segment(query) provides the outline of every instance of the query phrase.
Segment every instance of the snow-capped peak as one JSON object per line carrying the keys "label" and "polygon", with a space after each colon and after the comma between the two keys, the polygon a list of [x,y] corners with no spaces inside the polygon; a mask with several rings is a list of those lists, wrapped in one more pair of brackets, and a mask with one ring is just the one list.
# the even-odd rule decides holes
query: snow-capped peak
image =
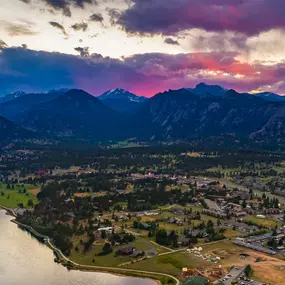
{"label": "snow-capped peak", "polygon": [[53,93],[64,93],[70,90],[66,88],[60,88],[58,89],[54,89],[42,92],[41,93],[41,94],[45,94],[47,95]]}
{"label": "snow-capped peak", "polygon": [[120,88],[116,88],[108,91],[107,91],[100,96],[98,98],[102,100],[111,99],[126,99],[130,101],[139,103],[145,100],[145,97],[141,97],[134,94],[130,92]]}

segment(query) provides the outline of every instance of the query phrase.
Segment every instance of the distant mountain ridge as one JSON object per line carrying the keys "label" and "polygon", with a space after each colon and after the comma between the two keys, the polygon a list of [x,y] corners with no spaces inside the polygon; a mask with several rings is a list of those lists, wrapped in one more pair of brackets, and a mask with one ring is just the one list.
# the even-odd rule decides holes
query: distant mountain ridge
{"label": "distant mountain ridge", "polygon": [[198,83],[195,88],[186,88],[186,90],[190,91],[198,95],[209,96],[207,95],[218,96],[223,96],[228,90],[218,85],[210,85],[203,83]]}
{"label": "distant mountain ridge", "polygon": [[[198,83],[195,88],[183,88],[197,95],[204,96],[215,96],[220,97],[225,95],[228,90],[228,89],[222,87],[218,85],[209,85],[205,83]],[[285,102],[285,96],[270,92],[263,92],[251,94],[246,92],[240,94],[249,94],[256,97],[259,97],[267,101],[272,101],[279,102],[277,101],[284,102]]]}
{"label": "distant mountain ridge", "polygon": [[55,93],[61,94],[68,91],[70,89],[62,88],[60,89],[54,89],[42,92],[34,92],[27,93],[23,91],[18,91],[4,95],[5,96],[0,97],[0,104],[3,103],[17,99],[22,97],[26,95],[33,94],[38,94],[39,96],[44,95],[56,94]]}
{"label": "distant mountain ridge", "polygon": [[285,102],[285,96],[279,95],[275,93],[267,92],[260,92],[262,93],[258,93],[254,94],[254,96],[259,97],[267,101],[268,101]]}
{"label": "distant mountain ridge", "polygon": [[1,97],[0,98],[0,103],[2,103],[12,100],[19,98],[24,95],[26,94],[28,94],[23,91],[15,91],[17,92],[10,93]]}
{"label": "distant mountain ridge", "polygon": [[64,89],[60,89],[58,90],[52,90],[47,92],[39,93],[25,93],[15,99],[7,100],[4,102],[0,103],[0,115],[1,115],[11,120],[12,120],[19,114],[28,111],[33,108],[34,108],[38,105],[45,103],[54,99],[63,94],[68,90]]}

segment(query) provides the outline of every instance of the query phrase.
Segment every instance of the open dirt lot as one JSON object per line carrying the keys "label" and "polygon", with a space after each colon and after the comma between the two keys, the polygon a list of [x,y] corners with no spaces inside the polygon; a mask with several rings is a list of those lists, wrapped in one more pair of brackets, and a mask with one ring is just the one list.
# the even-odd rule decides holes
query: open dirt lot
{"label": "open dirt lot", "polygon": [[[221,263],[223,267],[229,269],[232,265],[239,266],[250,264],[254,271],[254,278],[259,281],[271,284],[281,285],[285,285],[285,261],[278,258],[278,256],[271,256],[255,251],[241,247],[235,246],[229,241],[221,241],[221,242],[207,246],[205,246],[203,252],[207,252],[213,255],[221,257]],[[240,254],[246,254],[251,255],[245,259],[240,256]],[[260,262],[253,262],[258,258],[264,260]]]}

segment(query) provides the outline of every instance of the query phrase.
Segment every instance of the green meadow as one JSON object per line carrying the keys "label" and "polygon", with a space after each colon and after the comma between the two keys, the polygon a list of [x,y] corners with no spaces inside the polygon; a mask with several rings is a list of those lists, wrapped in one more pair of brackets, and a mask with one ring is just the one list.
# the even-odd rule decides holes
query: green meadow
{"label": "green meadow", "polygon": [[36,204],[38,203],[38,200],[31,190],[38,188],[36,186],[24,184],[0,184],[0,205],[3,206],[10,208],[16,208],[20,205],[23,205],[24,208],[31,208]]}

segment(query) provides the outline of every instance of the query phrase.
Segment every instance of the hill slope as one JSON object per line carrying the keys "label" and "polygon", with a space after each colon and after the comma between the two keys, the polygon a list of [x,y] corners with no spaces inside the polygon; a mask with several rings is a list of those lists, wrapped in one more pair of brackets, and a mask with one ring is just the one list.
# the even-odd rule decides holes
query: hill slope
{"label": "hill slope", "polygon": [[104,138],[109,131],[109,129],[115,127],[122,117],[119,114],[103,104],[100,100],[87,93],[82,90],[73,89],[58,97],[44,104],[39,105],[35,108],[20,114],[15,117],[15,121],[24,127],[35,130],[48,135],[72,137],[75,136],[79,138]]}
{"label": "hill slope", "polygon": [[1,116],[0,117],[0,145],[5,144],[3,143],[8,143],[14,140],[24,139],[32,137],[32,133],[28,132],[28,131],[12,122]]}
{"label": "hill slope", "polygon": [[[222,136],[228,134],[248,138],[258,134],[262,130],[263,137],[268,133],[270,139],[275,140],[278,138],[273,136],[272,128],[276,128],[277,120],[279,126],[284,125],[285,120],[285,104],[278,102],[269,102],[251,95],[245,94],[240,94],[232,90],[227,91],[224,96],[199,96],[186,89],[171,91],[161,93],[148,100],[140,111],[131,118],[130,129],[137,130],[135,136],[148,139],[152,138],[173,140],[176,139],[196,139],[213,136]],[[273,118],[275,123],[272,122]]]}
{"label": "hill slope", "polygon": [[0,114],[5,117],[11,120],[12,120],[19,114],[23,112],[28,111],[33,108],[34,108],[38,105],[45,103],[54,99],[64,94],[66,91],[65,89],[61,89],[59,90],[54,90],[44,93],[34,93],[24,94],[12,100],[9,100],[0,104]]}

